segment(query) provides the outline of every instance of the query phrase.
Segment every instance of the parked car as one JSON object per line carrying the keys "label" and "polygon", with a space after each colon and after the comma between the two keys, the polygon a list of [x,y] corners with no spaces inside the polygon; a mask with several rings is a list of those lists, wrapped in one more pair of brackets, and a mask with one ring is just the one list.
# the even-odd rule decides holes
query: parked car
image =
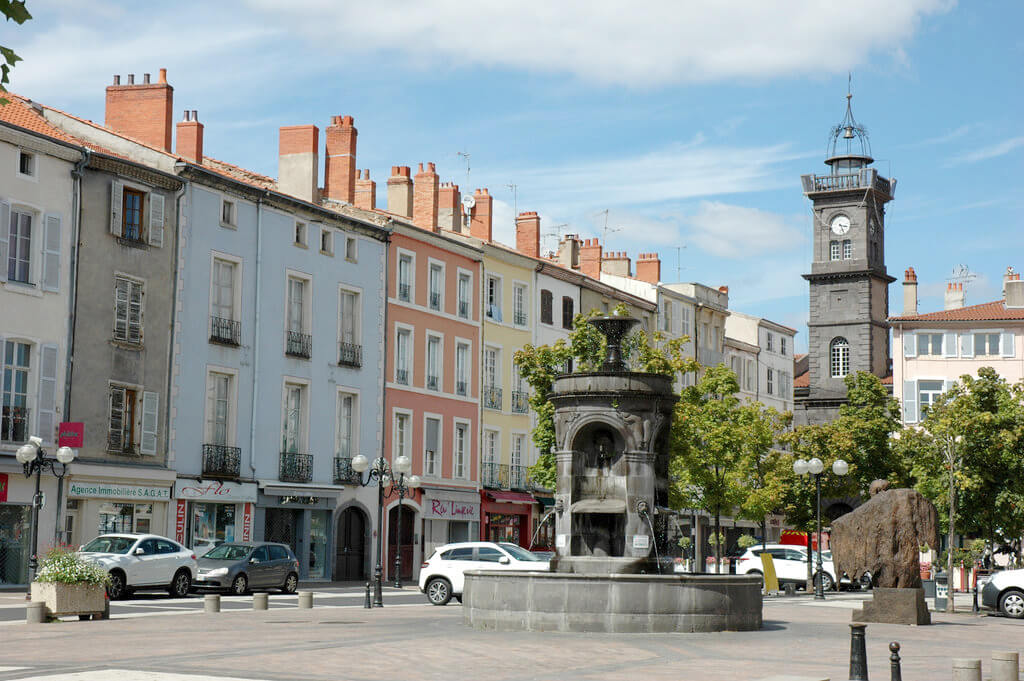
{"label": "parked car", "polygon": [[[759,545],[747,549],[736,561],[736,574],[763,574],[761,554],[766,552],[772,556],[774,567],[780,586],[789,583],[802,587],[806,584],[808,559],[806,549],[795,545],[768,544],[764,547]],[[822,572],[814,574],[815,585],[821,579],[825,590],[832,590],[836,585],[835,571],[830,552],[822,552]],[[816,569],[817,556],[815,553],[812,569]]]}
{"label": "parked car", "polygon": [[983,606],[992,609],[997,609],[1007,616],[1016,619],[1024,619],[1024,569],[1000,571],[979,579],[978,587],[981,592]]}
{"label": "parked car", "polygon": [[252,589],[279,589],[285,593],[295,593],[298,583],[299,561],[288,545],[276,543],[225,542],[220,544],[201,556],[198,562],[198,574],[194,583],[195,590],[227,591],[237,595],[244,595]]}
{"label": "parked car", "polygon": [[196,556],[191,550],[170,539],[156,535],[131,533],[112,533],[101,535],[80,548],[78,554],[84,559],[100,566],[108,571],[110,578],[107,590],[111,600],[129,597],[133,592],[141,590],[165,590],[174,597],[186,597],[197,572]]}
{"label": "parked car", "polygon": [[477,542],[464,542],[444,545],[437,548],[427,560],[422,563],[418,584],[420,589],[433,605],[444,606],[454,597],[460,602],[464,586],[464,571],[469,570],[498,570],[549,571],[548,561],[517,545],[509,543]]}

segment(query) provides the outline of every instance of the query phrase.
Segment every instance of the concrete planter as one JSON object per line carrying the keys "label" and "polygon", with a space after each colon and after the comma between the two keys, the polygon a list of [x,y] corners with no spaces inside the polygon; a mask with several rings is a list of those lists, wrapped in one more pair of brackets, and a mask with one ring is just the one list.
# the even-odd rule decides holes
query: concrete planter
{"label": "concrete planter", "polygon": [[31,586],[32,601],[45,602],[49,616],[100,614],[105,611],[105,587],[101,585],[81,584],[47,583],[33,582]]}

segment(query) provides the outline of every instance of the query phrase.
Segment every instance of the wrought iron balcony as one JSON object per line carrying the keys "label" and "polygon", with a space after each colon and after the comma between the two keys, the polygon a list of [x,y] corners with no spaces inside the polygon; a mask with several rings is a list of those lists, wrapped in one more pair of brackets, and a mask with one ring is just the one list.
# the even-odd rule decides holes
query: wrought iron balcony
{"label": "wrought iron balcony", "polygon": [[509,468],[509,487],[514,490],[522,490],[524,491],[529,489],[528,482],[527,470],[526,466],[518,465],[511,465]]}
{"label": "wrought iron balcony", "polygon": [[239,478],[240,472],[241,448],[216,444],[203,444],[202,473],[204,477],[231,478]]}
{"label": "wrought iron balcony", "polygon": [[312,479],[312,468],[313,456],[310,454],[305,454],[289,452],[281,452],[280,459],[279,480],[286,482],[310,482]]}
{"label": "wrought iron balcony", "polygon": [[526,326],[527,322],[527,317],[526,313],[521,311],[517,311],[514,315],[514,324],[518,326]]}
{"label": "wrought iron balcony", "polygon": [[439,376],[432,376],[428,375],[426,379],[426,386],[428,390],[437,391],[439,388]]}
{"label": "wrought iron balcony", "polygon": [[469,319],[470,314],[470,305],[468,301],[459,301],[458,306],[458,313],[460,317]]}
{"label": "wrought iron balcony", "polygon": [[240,345],[240,322],[215,316],[211,316],[210,321],[210,334],[209,338],[210,342],[237,346]]}
{"label": "wrought iron balcony", "polygon": [[509,466],[507,465],[490,462],[484,462],[481,467],[481,483],[483,487],[494,489],[509,489]]}
{"label": "wrought iron balcony", "polygon": [[362,346],[358,344],[340,342],[339,345],[339,357],[338,364],[343,366],[358,367],[362,367]]}
{"label": "wrought iron balcony", "polygon": [[463,396],[467,395],[468,390],[467,381],[456,381],[456,394]]}
{"label": "wrought iron balcony", "polygon": [[498,387],[490,386],[489,387],[485,387],[483,391],[484,407],[489,409],[498,410],[502,410],[502,388]]}
{"label": "wrought iron balcony", "polygon": [[434,310],[441,310],[441,294],[438,292],[430,292],[429,298],[430,308]]}
{"label": "wrought iron balcony", "polygon": [[28,407],[22,407],[2,406],[2,418],[0,418],[0,441],[8,442],[23,443],[27,441],[29,436],[27,430],[29,421],[30,411]]}
{"label": "wrought iron balcony", "polygon": [[525,391],[512,391],[511,396],[511,408],[513,413],[528,413],[528,393]]}
{"label": "wrought iron balcony", "polygon": [[858,172],[839,174],[817,175],[805,175],[801,177],[804,193],[873,189],[892,197],[894,192],[894,182],[877,174],[876,168],[861,168]]}
{"label": "wrought iron balcony", "polygon": [[406,302],[410,301],[411,288],[410,284],[399,284],[398,287],[399,299]]}
{"label": "wrought iron balcony", "polygon": [[359,473],[354,470],[351,465],[352,457],[346,456],[339,456],[334,458],[334,484],[358,484],[361,482]]}
{"label": "wrought iron balcony", "polygon": [[395,379],[397,383],[405,385],[409,385],[409,373],[407,369],[397,369],[395,373]]}
{"label": "wrought iron balcony", "polygon": [[286,354],[290,356],[304,358],[311,359],[312,339],[311,335],[292,331],[288,331],[286,335]]}

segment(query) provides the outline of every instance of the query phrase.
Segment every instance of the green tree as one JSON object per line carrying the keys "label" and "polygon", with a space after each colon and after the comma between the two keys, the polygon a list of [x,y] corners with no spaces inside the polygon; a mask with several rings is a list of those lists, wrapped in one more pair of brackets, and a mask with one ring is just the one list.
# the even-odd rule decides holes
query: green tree
{"label": "green tree", "polygon": [[[6,21],[13,21],[20,25],[32,18],[25,5],[24,0],[0,0],[0,13],[4,16]],[[0,64],[0,93],[7,92],[6,86],[9,82],[10,71],[21,58],[10,48],[0,44],[0,55],[4,59]],[[6,105],[9,101],[0,95],[0,105]]]}
{"label": "green tree", "polygon": [[849,478],[856,482],[856,489],[862,496],[867,494],[870,484],[877,479],[887,479],[895,487],[908,485],[910,481],[909,468],[904,460],[894,455],[891,446],[890,434],[902,428],[899,404],[891,395],[878,377],[868,372],[858,371],[843,378],[847,388],[848,402],[840,406],[838,417],[830,423],[832,444],[837,448],[838,458],[842,458],[850,464]]}
{"label": "green tree", "polygon": [[792,415],[788,413],[780,413],[776,410],[758,403],[738,406],[737,421],[743,432],[739,480],[747,491],[738,508],[738,516],[759,523],[761,527],[762,543],[767,540],[766,518],[768,514],[781,510],[786,493],[786,479],[783,470],[788,461],[785,452],[775,448],[780,436],[791,425]]}

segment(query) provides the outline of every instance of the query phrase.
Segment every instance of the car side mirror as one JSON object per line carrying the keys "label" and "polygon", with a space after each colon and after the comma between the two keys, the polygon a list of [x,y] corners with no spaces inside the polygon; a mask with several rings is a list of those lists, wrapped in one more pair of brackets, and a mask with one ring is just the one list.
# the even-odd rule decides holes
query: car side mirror
{"label": "car side mirror", "polygon": [[256,558],[254,557],[249,559],[249,564],[254,565],[258,564],[261,562]]}
{"label": "car side mirror", "polygon": [[510,564],[510,560],[507,556],[503,556],[499,558],[499,564],[506,565]]}
{"label": "car side mirror", "polygon": [[135,548],[134,555],[145,555],[146,553],[145,549],[140,547],[136,549]]}
{"label": "car side mirror", "polygon": [[84,549],[85,545],[83,544],[84,545],[80,545],[78,549],[80,551],[84,551]]}

